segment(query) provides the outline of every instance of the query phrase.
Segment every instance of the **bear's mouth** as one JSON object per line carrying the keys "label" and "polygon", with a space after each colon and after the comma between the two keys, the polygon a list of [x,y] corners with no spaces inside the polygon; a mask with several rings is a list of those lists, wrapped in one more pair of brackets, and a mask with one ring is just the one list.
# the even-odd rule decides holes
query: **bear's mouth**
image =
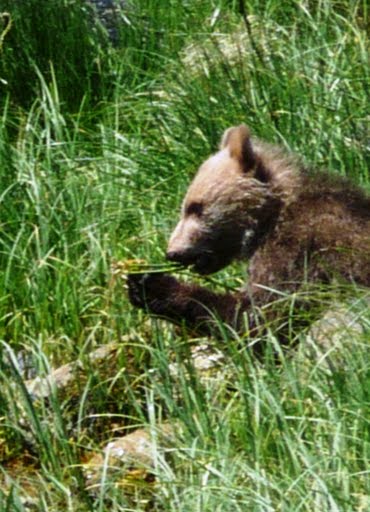
{"label": "bear's mouth", "polygon": [[166,258],[171,261],[178,264],[183,267],[188,267],[193,271],[201,275],[205,275],[210,274],[216,272],[222,268],[227,265],[228,261],[225,259],[221,259],[219,256],[212,252],[190,253],[182,253],[168,253]]}
{"label": "bear's mouth", "polygon": [[212,253],[206,253],[208,254],[203,254],[198,257],[191,266],[192,270],[201,275],[206,275],[214,273],[220,270],[226,266],[230,262],[227,260],[223,260],[218,257]]}
{"label": "bear's mouth", "polygon": [[237,256],[237,248],[240,252],[240,247],[236,248],[234,243],[232,243],[227,240],[222,240],[216,245],[215,249],[208,244],[205,246],[183,250],[173,251],[167,251],[166,258],[171,261],[179,264],[185,267],[188,267],[195,272],[201,275],[205,275],[214,273],[222,269],[230,263],[233,258]]}

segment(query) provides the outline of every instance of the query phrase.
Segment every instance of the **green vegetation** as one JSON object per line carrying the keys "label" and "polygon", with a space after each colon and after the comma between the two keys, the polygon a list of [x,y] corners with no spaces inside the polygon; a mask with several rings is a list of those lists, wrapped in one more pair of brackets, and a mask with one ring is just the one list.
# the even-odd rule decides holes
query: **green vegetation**
{"label": "green vegetation", "polygon": [[[368,50],[369,7],[366,0],[261,1],[207,0],[171,1],[151,0],[130,2],[121,14],[119,42],[114,47],[85,0],[0,0],[0,339],[2,350],[0,367],[0,511],[198,511],[365,511],[370,509],[370,312],[357,289],[348,305],[359,327],[346,337],[351,341],[336,349],[334,363],[326,364],[332,349],[314,359],[293,357],[279,351],[273,332],[266,336],[266,344],[279,353],[279,364],[269,352],[260,362],[246,349],[246,340],[231,336],[223,346],[213,340],[208,343],[224,351],[222,376],[205,379],[195,370],[189,348],[198,342],[157,321],[147,322],[146,316],[130,307],[121,277],[112,270],[117,262],[134,259],[160,264],[182,195],[196,167],[216,146],[225,127],[246,121],[258,136],[283,145],[303,156],[308,163],[350,176],[365,187],[370,184],[368,134],[369,75]],[[81,462],[116,435],[123,435],[142,425],[155,432],[164,420],[178,426],[178,438],[167,453],[155,452],[151,478],[130,486],[106,474],[93,492],[86,490]],[[26,386],[26,380],[80,358],[85,374],[69,393],[53,390],[47,399],[35,399]],[[120,343],[119,359],[109,371],[96,371],[87,355],[102,344]],[[237,285],[243,282],[243,270],[235,266],[224,271],[217,281]],[[172,363],[177,363],[175,376],[168,371]],[[300,334],[303,347],[309,338]]]}

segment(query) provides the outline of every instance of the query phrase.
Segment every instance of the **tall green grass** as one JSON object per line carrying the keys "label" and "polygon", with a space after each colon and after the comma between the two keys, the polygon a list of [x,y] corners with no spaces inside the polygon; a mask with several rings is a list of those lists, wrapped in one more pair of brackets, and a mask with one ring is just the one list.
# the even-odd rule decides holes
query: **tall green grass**
{"label": "tall green grass", "polygon": [[[246,348],[246,340],[231,336],[221,347],[225,361],[220,375],[198,376],[189,348],[198,342],[159,323],[147,323],[143,314],[130,308],[122,281],[110,271],[116,261],[137,258],[161,263],[167,238],[175,222],[174,213],[196,167],[217,145],[222,132],[231,125],[246,121],[257,135],[300,153],[307,163],[347,175],[369,188],[367,109],[369,84],[367,28],[370,16],[366,1],[344,2],[232,2],[134,2],[123,12],[119,43],[114,48],[86,2],[0,1],[0,12],[10,12],[13,24],[0,49],[0,199],[1,205],[0,268],[0,336],[3,354],[0,360],[0,454],[3,460],[0,493],[0,511],[29,511],[28,499],[36,510],[293,511],[360,511],[369,508],[369,404],[370,364],[368,354],[370,319],[367,303],[359,301],[356,314],[362,327],[357,334],[349,333],[352,343],[333,349],[339,358],[329,365],[332,348],[302,365],[300,358],[281,353],[278,365],[268,350],[264,361],[257,361]],[[117,433],[123,434],[142,424],[155,432],[164,420],[175,423],[179,434],[175,444],[166,453],[156,452],[153,471],[157,482],[129,488],[107,470],[96,493],[85,492],[80,462]],[[80,357],[84,376],[70,392],[53,391],[48,400],[38,400],[26,389],[24,381]],[[121,342],[120,356],[108,374],[89,365],[87,356],[97,345]],[[238,285],[244,281],[243,266],[228,268],[216,279]],[[273,330],[264,340],[274,353],[279,352]],[[302,348],[310,341],[301,334]],[[175,375],[168,370],[176,363]]]}

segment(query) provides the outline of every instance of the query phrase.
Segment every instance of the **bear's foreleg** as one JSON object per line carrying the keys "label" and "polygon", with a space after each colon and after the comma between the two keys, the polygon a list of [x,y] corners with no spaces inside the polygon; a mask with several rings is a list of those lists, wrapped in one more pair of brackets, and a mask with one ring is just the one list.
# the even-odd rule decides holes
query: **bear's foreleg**
{"label": "bear's foreleg", "polygon": [[[147,310],[154,315],[168,319],[178,324],[182,324],[200,334],[215,334],[220,333],[220,322],[229,326],[234,330],[240,331],[243,320],[243,312],[247,312],[250,307],[250,302],[246,296],[235,294],[218,294],[200,286],[181,282],[172,276],[164,273],[151,273],[147,274],[129,274],[128,279],[129,298],[132,304],[136,306]],[[254,326],[249,325],[249,329]]]}

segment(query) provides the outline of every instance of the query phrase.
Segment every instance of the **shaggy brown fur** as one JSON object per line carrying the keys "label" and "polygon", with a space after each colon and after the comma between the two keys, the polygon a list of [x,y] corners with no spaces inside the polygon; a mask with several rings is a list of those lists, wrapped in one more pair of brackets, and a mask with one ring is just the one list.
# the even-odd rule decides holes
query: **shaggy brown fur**
{"label": "shaggy brown fur", "polygon": [[222,139],[220,150],[202,165],[190,186],[183,203],[180,220],[169,241],[167,256],[170,260],[191,266],[200,274],[212,273],[224,267],[236,258],[249,259],[249,279],[246,288],[234,294],[217,294],[205,288],[184,283],[167,274],[129,275],[129,298],[134,305],[146,308],[152,313],[186,325],[202,333],[214,333],[215,317],[238,331],[245,330],[246,320],[251,333],[256,334],[258,321],[255,312],[278,296],[274,290],[279,294],[299,290],[303,283],[331,283],[334,279],[370,287],[370,197],[344,179],[324,173],[309,173],[300,168],[295,158],[284,155],[281,150],[250,137],[248,127],[242,125],[226,131]]}

